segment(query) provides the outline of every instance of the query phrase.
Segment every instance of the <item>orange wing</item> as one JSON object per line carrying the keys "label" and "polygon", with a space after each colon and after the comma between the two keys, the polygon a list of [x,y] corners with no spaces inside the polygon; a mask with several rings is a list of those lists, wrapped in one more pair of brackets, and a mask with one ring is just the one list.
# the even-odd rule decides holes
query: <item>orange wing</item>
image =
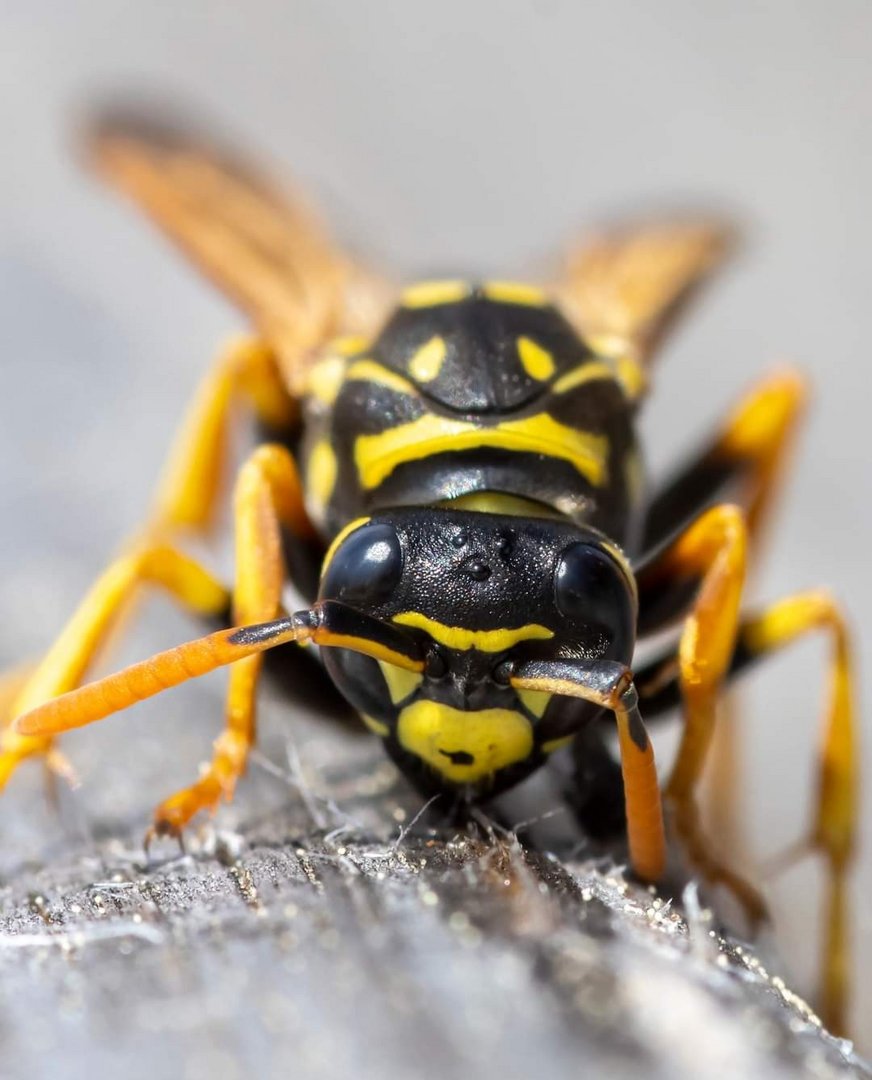
{"label": "orange wing", "polygon": [[712,219],[654,221],[605,231],[569,253],[563,278],[554,286],[559,302],[577,329],[596,349],[613,356],[621,356],[646,365],[681,309],[707,276],[725,259],[734,246],[735,230],[727,224]]}
{"label": "orange wing", "polygon": [[87,145],[98,172],[138,203],[161,228],[252,320],[266,340],[276,349],[287,371],[299,371],[300,360],[337,333],[368,332],[383,312],[390,295],[387,287],[359,271],[331,242],[315,217],[298,197],[285,195],[235,155],[171,125],[134,113],[110,113],[99,118],[89,132]]}

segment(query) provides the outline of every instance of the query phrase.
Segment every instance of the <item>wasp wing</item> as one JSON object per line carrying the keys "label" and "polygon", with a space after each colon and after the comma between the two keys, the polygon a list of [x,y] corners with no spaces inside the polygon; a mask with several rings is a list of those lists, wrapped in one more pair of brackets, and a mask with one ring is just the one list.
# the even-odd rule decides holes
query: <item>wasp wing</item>
{"label": "wasp wing", "polygon": [[652,221],[635,226],[606,230],[569,252],[563,277],[555,285],[555,294],[580,333],[596,348],[611,355],[628,356],[646,365],[678,313],[707,276],[724,260],[734,246],[735,230],[724,222],[711,219]]}
{"label": "wasp wing", "polygon": [[235,155],[181,129],[135,112],[112,113],[100,116],[90,129],[87,145],[98,172],[138,203],[169,237],[250,317],[259,331],[276,350],[286,370],[294,377],[312,350],[337,333],[369,332],[386,306],[387,288],[355,267],[331,242],[317,219],[298,197],[282,192]]}

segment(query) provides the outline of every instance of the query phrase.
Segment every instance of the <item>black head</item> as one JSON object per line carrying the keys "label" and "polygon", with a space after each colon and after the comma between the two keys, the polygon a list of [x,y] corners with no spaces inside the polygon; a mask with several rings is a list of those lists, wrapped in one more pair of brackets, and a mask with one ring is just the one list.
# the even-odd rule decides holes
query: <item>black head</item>
{"label": "black head", "polygon": [[424,675],[416,675],[344,649],[329,650],[324,659],[340,690],[383,737],[405,768],[437,779],[440,785],[505,786],[537,765],[553,744],[600,710],[587,702],[547,700],[548,695],[517,692],[508,685],[506,664],[533,659],[631,660],[635,637],[636,610],[633,578],[620,552],[599,534],[557,519],[434,508],[385,511],[350,527],[328,553],[322,576],[320,598],[340,601],[414,636],[426,657]]}

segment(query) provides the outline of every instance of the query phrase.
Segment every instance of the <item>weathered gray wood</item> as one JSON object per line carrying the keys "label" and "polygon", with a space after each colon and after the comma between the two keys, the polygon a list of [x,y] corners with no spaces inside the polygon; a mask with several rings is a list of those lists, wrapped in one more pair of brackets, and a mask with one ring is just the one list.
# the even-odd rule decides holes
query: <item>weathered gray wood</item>
{"label": "weathered gray wood", "polygon": [[[506,1078],[522,1076],[791,1077],[869,1076],[846,1046],[824,1034],[806,1005],[748,951],[718,933],[700,912],[690,919],[668,900],[627,884],[618,870],[581,856],[562,860],[525,848],[513,834],[456,835],[420,821],[406,831],[419,805],[372,742],[302,720],[288,759],[285,723],[269,723],[266,747],[246,782],[240,803],[218,819],[233,830],[204,829],[186,858],[162,847],[163,860],[145,868],[139,839],[142,801],[166,793],[167,781],[151,776],[144,792],[121,776],[151,754],[154,737],[122,719],[96,733],[92,744],[111,784],[62,801],[64,826],[41,812],[37,776],[21,781],[16,806],[42,819],[39,859],[7,843],[0,911],[0,998],[2,1002],[3,1076],[71,1080],[101,1076],[214,1078],[257,1077]],[[25,814],[18,837],[22,844],[37,844]],[[191,742],[187,724],[179,743],[182,755]],[[190,725],[202,735],[208,715]]]}

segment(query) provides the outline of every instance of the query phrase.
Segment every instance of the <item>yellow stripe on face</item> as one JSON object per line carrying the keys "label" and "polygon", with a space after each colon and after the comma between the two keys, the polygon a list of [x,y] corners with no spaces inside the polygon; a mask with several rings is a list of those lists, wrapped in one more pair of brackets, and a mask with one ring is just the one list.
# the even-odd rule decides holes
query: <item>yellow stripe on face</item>
{"label": "yellow stripe on face", "polygon": [[528,337],[519,337],[517,343],[519,357],[525,370],[530,377],[542,381],[546,380],[554,373],[555,367],[553,358],[550,352]]}
{"label": "yellow stripe on face", "polygon": [[422,674],[406,670],[379,660],[379,664],[388,689],[392,703],[396,705],[410,697],[420,686],[423,680]]}
{"label": "yellow stripe on face", "polygon": [[518,697],[529,711],[537,718],[541,718],[548,706],[552,698],[551,694],[545,692],[520,689],[516,691]]}
{"label": "yellow stripe on face", "polygon": [[346,375],[346,380],[367,381],[380,385],[405,395],[417,395],[417,390],[411,382],[402,376],[371,359],[364,359],[353,362]]}
{"label": "yellow stripe on face", "polygon": [[401,298],[401,305],[407,308],[423,308],[461,301],[469,295],[471,290],[468,283],[460,280],[424,282],[412,286],[403,291]]}
{"label": "yellow stripe on face", "polygon": [[331,562],[337,550],[348,536],[359,528],[367,524],[372,518],[368,517],[361,517],[352,521],[341,530],[334,538],[330,544],[323,560],[321,572],[323,576]]}
{"label": "yellow stripe on face", "polygon": [[525,283],[494,281],[485,284],[482,289],[483,295],[492,301],[537,307],[546,306],[549,302],[548,298],[542,289]]}
{"label": "yellow stripe on face", "polygon": [[543,412],[537,415],[488,427],[429,414],[376,435],[359,436],[355,443],[355,461],[362,486],[366,489],[374,489],[401,464],[442,453],[487,448],[546,455],[567,461],[594,486],[601,486],[607,479],[608,437],[577,430],[561,424]]}
{"label": "yellow stripe on face", "polygon": [[520,627],[482,631],[450,626],[431,619],[420,612],[402,612],[392,617],[394,622],[423,630],[434,640],[447,647],[462,651],[474,648],[486,652],[499,652],[509,649],[519,642],[527,640],[546,640],[555,636],[553,631],[539,624],[528,624]]}
{"label": "yellow stripe on face", "polygon": [[507,709],[492,709],[476,711],[459,710],[431,700],[419,700],[401,711],[398,722],[397,734],[400,744],[450,781],[459,784],[479,781],[510,765],[530,757],[534,745],[531,725],[522,714]]}
{"label": "yellow stripe on face", "polygon": [[317,507],[322,510],[326,507],[330,500],[335,486],[338,469],[336,454],[327,440],[321,439],[314,445],[308,460],[306,472],[306,484],[307,492],[314,501]]}
{"label": "yellow stripe on face", "polygon": [[447,353],[446,343],[442,337],[434,336],[417,350],[409,362],[409,370],[413,378],[418,382],[428,383],[438,376]]}
{"label": "yellow stripe on face", "polygon": [[386,723],[366,714],[360,714],[362,720],[368,729],[380,737],[385,738],[390,734],[390,728]]}
{"label": "yellow stripe on face", "polygon": [[550,740],[541,744],[540,748],[544,754],[550,754],[570,744],[575,737],[574,733],[566,736]]}
{"label": "yellow stripe on face", "polygon": [[599,361],[588,361],[565,374],[555,382],[552,388],[554,393],[563,394],[590,381],[599,380],[617,380],[616,371],[612,365]]}

